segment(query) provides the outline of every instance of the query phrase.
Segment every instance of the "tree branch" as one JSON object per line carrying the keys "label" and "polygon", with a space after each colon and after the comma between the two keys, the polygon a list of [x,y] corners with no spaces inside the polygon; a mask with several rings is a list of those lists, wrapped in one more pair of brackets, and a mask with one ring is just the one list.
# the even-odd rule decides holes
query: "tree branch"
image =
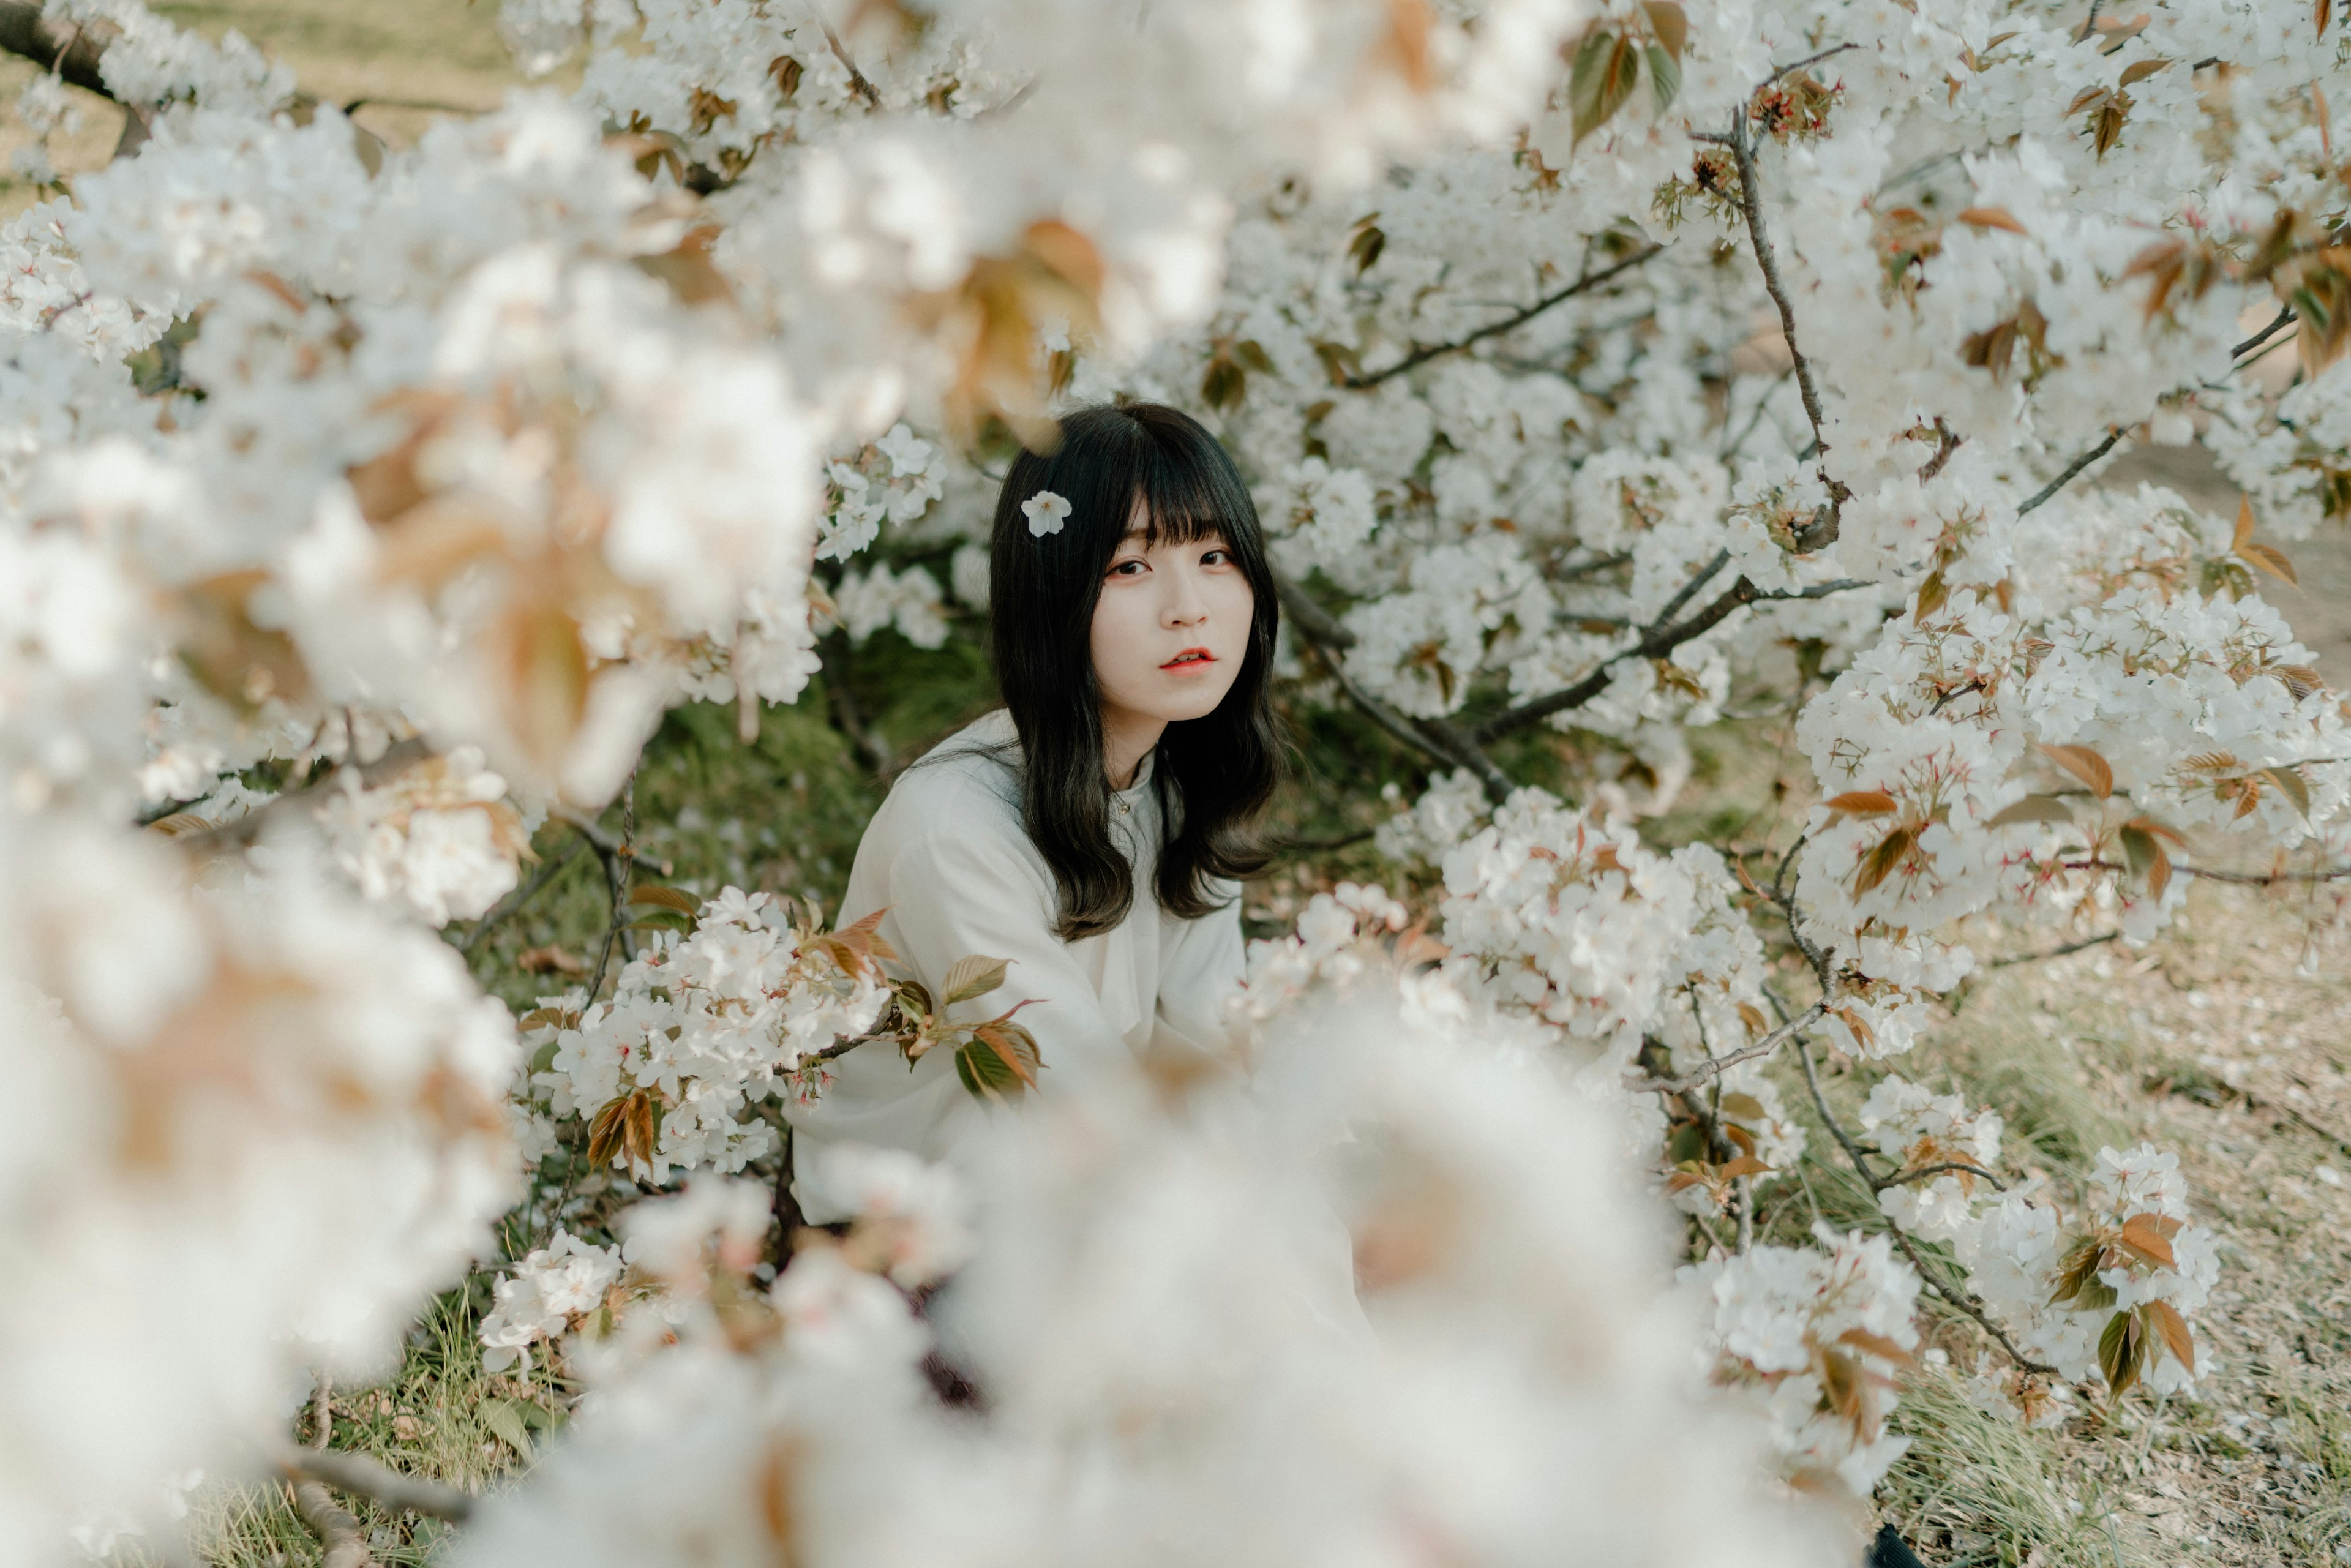
{"label": "tree branch", "polygon": [[1848,42],[1839,44],[1784,66],[1775,68],[1757,89],[1771,86],[1790,74],[1838,54],[1858,47],[1856,44]]}
{"label": "tree branch", "polygon": [[1478,737],[1445,718],[1414,721],[1363,689],[1346,671],[1341,651],[1353,644],[1355,637],[1291,580],[1277,573],[1277,591],[1299,632],[1315,650],[1353,705],[1392,737],[1431,758],[1473,771],[1496,804],[1506,799],[1516,785],[1482,750]]}
{"label": "tree branch", "polygon": [[191,850],[208,851],[251,844],[268,821],[299,809],[306,802],[315,802],[328,791],[338,787],[346,772],[355,771],[361,787],[370,787],[397,775],[434,754],[423,737],[412,737],[388,747],[375,760],[352,768],[350,764],[340,765],[310,785],[268,800],[236,820],[203,830],[176,835],[173,841]]}
{"label": "tree branch", "polygon": [[1966,1161],[1949,1161],[1923,1166],[1871,1180],[1874,1192],[1931,1176],[1952,1172],[1964,1173],[1982,1178],[1997,1190],[2006,1191],[2005,1185],[1995,1176],[1980,1166]]}
{"label": "tree branch", "polygon": [[1835,540],[1842,505],[1851,495],[1846,486],[1829,475],[1823,461],[1830,447],[1825,440],[1823,407],[1810,364],[1799,346],[1793,308],[1781,277],[1764,225],[1752,143],[1743,106],[1734,112],[1728,141],[1740,172],[1741,210],[1750,234],[1751,247],[1771,298],[1776,306],[1803,405],[1813,434],[1813,452],[1816,472],[1831,496],[1828,517],[1806,531],[1822,535],[1816,542],[1807,541],[1802,548],[1814,549]]}
{"label": "tree branch", "polygon": [[1286,575],[1276,573],[1275,580],[1279,602],[1305,637],[1320,647],[1343,650],[1354,646],[1355,635],[1321,605],[1300,584]]}
{"label": "tree branch", "polygon": [[1984,967],[1989,969],[2053,959],[2117,940],[2122,933],[2111,931],[2102,935],[2065,944],[2045,950],[2011,956],[1991,960]]}
{"label": "tree branch", "polygon": [[458,946],[461,956],[468,957],[490,930],[517,912],[543,889],[569,862],[579,851],[576,842],[549,859],[528,883],[513,893],[480,918]]}
{"label": "tree branch", "polygon": [[1749,1045],[1719,1057],[1713,1057],[1683,1077],[1673,1079],[1626,1080],[1624,1087],[1631,1093],[1682,1094],[1701,1086],[1734,1065],[1771,1054],[1788,1040],[1819,1020],[1825,1013],[1825,1002],[1816,1002],[1803,1013]]}
{"label": "tree branch", "polygon": [[280,1465],[290,1478],[325,1484],[346,1493],[365,1497],[388,1508],[406,1511],[461,1524],[470,1517],[475,1499],[443,1483],[399,1473],[368,1455],[348,1450],[291,1449],[281,1458]]}
{"label": "tree branch", "polygon": [[869,108],[879,109],[882,104],[878,91],[871,81],[862,74],[829,22],[820,16],[818,19],[831,51],[849,74],[852,89],[868,103]]}
{"label": "tree branch", "polygon": [[2242,356],[2260,346],[2295,319],[2295,309],[2291,304],[2282,307],[2277,317],[2260,331],[2234,347],[2231,351],[2232,360]]}
{"label": "tree branch", "polygon": [[107,49],[120,36],[120,30],[110,22],[96,20],[71,26],[46,18],[43,0],[0,0],[0,50],[28,59],[68,84],[116,102],[120,101],[105,82],[99,64]]}
{"label": "tree branch", "polygon": [[375,1568],[357,1518],[339,1505],[325,1487],[315,1480],[295,1481],[292,1490],[295,1511],[324,1547],[324,1568]]}
{"label": "tree branch", "polygon": [[[2014,1364],[2026,1371],[2045,1375],[2058,1375],[2056,1368],[2028,1357],[1991,1317],[1976,1296],[1962,1286],[1949,1285],[1929,1269],[1906,1233],[1889,1222],[1887,1232],[1917,1271],[1922,1282],[1950,1305],[1971,1319],[1998,1343]],[[1797,1050],[1806,1084],[1816,1113],[1873,1194],[1889,1184],[1872,1176],[1866,1155],[1829,1110],[1807,1045],[1799,1038]]]}
{"label": "tree branch", "polygon": [[1611,684],[1614,666],[1631,658],[1658,658],[1708,631],[1738,609],[1757,602],[1815,599],[1868,585],[1856,580],[1842,580],[1793,591],[1761,591],[1743,576],[1722,595],[1678,623],[1654,622],[1639,642],[1603,660],[1583,679],[1558,692],[1531,700],[1488,718],[1468,733],[1480,745],[1539,722],[1557,713],[1580,707],[1596,698]]}
{"label": "tree branch", "polygon": [[2047,501],[2074,478],[2114,448],[2121,437],[2122,431],[2116,427],[2103,441],[2081,455],[2045,486],[2019,507],[2018,513],[2020,517],[2036,508]]}
{"label": "tree branch", "polygon": [[1349,377],[1341,384],[1348,390],[1364,391],[1437,358],[1467,349],[1487,339],[1511,331],[1567,299],[1592,289],[1654,257],[1666,247],[1661,244],[1652,244],[1636,253],[1595,273],[1586,272],[1573,282],[1504,319],[1479,329],[1455,341],[1417,348],[1396,362],[1376,371]]}

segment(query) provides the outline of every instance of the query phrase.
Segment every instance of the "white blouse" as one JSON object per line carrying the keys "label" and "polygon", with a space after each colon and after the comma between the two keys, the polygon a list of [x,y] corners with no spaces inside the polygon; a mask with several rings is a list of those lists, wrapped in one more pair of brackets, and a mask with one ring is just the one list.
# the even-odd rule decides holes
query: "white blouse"
{"label": "white blouse", "polygon": [[[879,932],[899,954],[901,968],[937,995],[947,969],[972,954],[1011,960],[1004,987],[951,1011],[957,1021],[977,1021],[1030,999],[1019,1017],[1040,1047],[1042,1094],[1104,1065],[1129,1065],[1158,1042],[1213,1050],[1222,1040],[1222,1004],[1245,968],[1237,886],[1219,885],[1225,906],[1197,919],[1179,919],[1160,908],[1154,878],[1162,822],[1147,758],[1134,787],[1113,795],[1113,831],[1134,869],[1134,895],[1126,918],[1113,930],[1068,944],[1054,935],[1060,899],[1052,872],[1021,826],[1016,733],[1008,711],[997,710],[951,737],[900,777],[860,842],[840,919],[844,925],[883,908]],[[788,1109],[794,1134],[795,1190],[807,1218],[817,1224],[849,1218],[851,1203],[825,1188],[823,1151],[838,1143],[896,1147],[954,1165],[960,1146],[991,1113],[963,1087],[947,1050],[930,1051],[910,1070],[895,1048],[879,1041],[844,1055],[814,1105]]]}

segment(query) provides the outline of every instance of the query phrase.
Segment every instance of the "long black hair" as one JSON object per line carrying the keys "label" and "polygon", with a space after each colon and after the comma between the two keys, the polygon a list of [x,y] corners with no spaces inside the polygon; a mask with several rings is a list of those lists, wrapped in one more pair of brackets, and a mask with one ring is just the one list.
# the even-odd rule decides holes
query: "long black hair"
{"label": "long black hair", "polygon": [[[1024,752],[1021,786],[1025,830],[1056,875],[1061,903],[1057,932],[1066,941],[1109,931],[1125,919],[1133,898],[1133,869],[1110,835],[1112,801],[1090,633],[1105,574],[1142,501],[1147,545],[1222,538],[1255,597],[1249,649],[1239,674],[1217,708],[1202,718],[1170,723],[1157,744],[1152,777],[1164,826],[1155,874],[1159,904],[1178,917],[1194,918],[1219,906],[1210,879],[1253,877],[1270,859],[1253,829],[1278,780],[1282,747],[1269,694],[1280,611],[1259,521],[1239,471],[1214,436],[1187,414],[1163,405],[1138,402],[1081,409],[1061,419],[1061,444],[1049,456],[1024,450],[1014,460],[999,496],[992,533],[990,605],[993,666]],[[1034,536],[1021,505],[1043,490],[1068,500],[1071,513],[1059,533]]]}

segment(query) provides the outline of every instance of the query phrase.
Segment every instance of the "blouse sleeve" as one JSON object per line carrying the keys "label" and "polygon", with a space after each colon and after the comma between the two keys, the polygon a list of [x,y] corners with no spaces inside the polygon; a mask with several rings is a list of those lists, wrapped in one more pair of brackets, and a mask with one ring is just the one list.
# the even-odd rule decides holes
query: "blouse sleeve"
{"label": "blouse sleeve", "polygon": [[1245,974],[1246,959],[1240,920],[1240,890],[1237,884],[1221,883],[1217,891],[1227,900],[1223,906],[1193,920],[1170,921],[1163,944],[1158,1012],[1159,1021],[1193,1047],[1215,1052],[1226,1037],[1225,1005]]}
{"label": "blouse sleeve", "polygon": [[981,955],[1011,961],[1002,988],[949,1010],[954,1020],[966,1023],[994,1016],[1025,1001],[1018,1019],[1036,1039],[1044,1070],[1040,1086],[1073,1082],[1106,1061],[1132,1061],[1132,1051],[1104,1014],[1090,979],[1051,929],[1058,895],[1036,870],[984,834],[935,831],[921,835],[900,851],[887,876],[897,942],[905,966],[934,988],[953,965],[966,956]]}

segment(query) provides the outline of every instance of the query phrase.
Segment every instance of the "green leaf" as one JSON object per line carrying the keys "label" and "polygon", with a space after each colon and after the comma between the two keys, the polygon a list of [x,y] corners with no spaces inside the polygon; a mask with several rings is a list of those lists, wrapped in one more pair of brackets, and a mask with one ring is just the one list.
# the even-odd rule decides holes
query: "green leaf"
{"label": "green leaf", "polygon": [[2298,812],[2307,819],[2310,811],[2310,797],[2307,784],[2294,767],[2275,767],[2263,769],[2263,774],[2274,783],[2282,793],[2293,801]]}
{"label": "green leaf", "polygon": [[960,959],[951,967],[943,982],[941,1006],[950,1006],[986,995],[998,988],[1004,982],[1010,960],[971,954]]}
{"label": "green leaf", "polygon": [[1249,370],[1267,374],[1276,373],[1276,365],[1265,349],[1256,340],[1243,340],[1234,344],[1233,354],[1236,361]]}
{"label": "green leaf", "polygon": [[480,1408],[484,1423],[494,1435],[524,1458],[531,1458],[534,1450],[528,1425],[522,1410],[525,1402],[509,1398],[490,1398],[481,1402]]}
{"label": "green leaf", "polygon": [[975,1040],[957,1049],[955,1059],[958,1077],[966,1090],[975,1097],[986,1101],[998,1101],[1023,1093],[1025,1087],[1017,1072],[996,1051]]}
{"label": "green leaf", "polygon": [[1577,52],[1572,72],[1569,96],[1576,143],[1606,121],[1629,97],[1637,73],[1639,52],[1633,40],[1596,28]]}
{"label": "green leaf", "polygon": [[2143,830],[2126,826],[2121,830],[2119,837],[2130,872],[2135,876],[2144,878],[2151,874],[2159,851],[2153,836]]}
{"label": "green leaf", "polygon": [[2118,1398],[2137,1380],[2147,1358],[2147,1337],[2137,1312],[2116,1312],[2101,1334],[2098,1348],[2099,1364],[2113,1396]]}
{"label": "green leaf", "polygon": [[1657,110],[1661,114],[1669,109],[1678,94],[1681,84],[1681,71],[1674,57],[1659,46],[1650,45],[1646,50],[1651,85]]}

